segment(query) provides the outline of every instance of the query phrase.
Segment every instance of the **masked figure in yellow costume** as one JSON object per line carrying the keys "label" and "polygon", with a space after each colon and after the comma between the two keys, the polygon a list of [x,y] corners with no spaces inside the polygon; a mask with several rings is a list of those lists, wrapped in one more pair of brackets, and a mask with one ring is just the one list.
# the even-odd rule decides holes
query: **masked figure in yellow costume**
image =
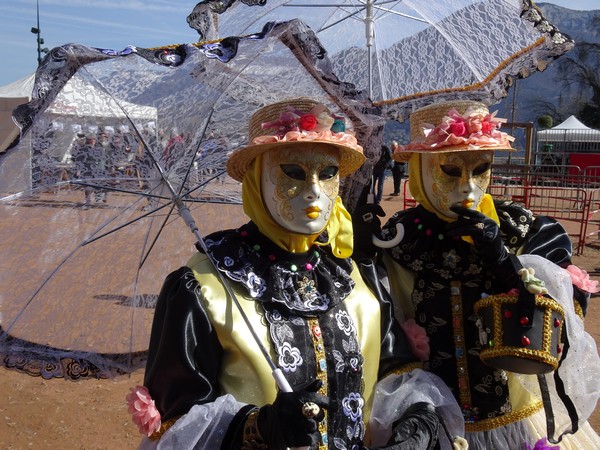
{"label": "masked figure in yellow costume", "polygon": [[[408,161],[410,192],[419,203],[416,207],[397,212],[379,232],[375,228],[377,251],[395,303],[397,320],[417,335],[419,330],[428,337],[428,348],[420,354],[425,371],[435,374],[448,385],[461,409],[471,449],[524,449],[557,439],[566,432],[560,444],[565,449],[599,448],[600,441],[586,421],[595,407],[600,385],[597,380],[598,356],[593,339],[583,331],[582,315],[590,295],[585,286],[573,286],[567,269],[571,264],[571,245],[568,235],[558,222],[548,217],[537,217],[519,204],[494,201],[486,192],[490,180],[494,151],[511,151],[512,138],[500,130],[501,122],[482,104],[468,100],[430,105],[415,111],[410,119],[411,143],[395,152],[394,159]],[[539,344],[533,317],[545,317],[533,306],[535,293],[535,301],[545,305],[560,302],[563,315],[553,316],[549,309],[546,331],[539,333]],[[402,398],[402,390],[419,391],[419,383],[399,383],[395,398],[390,389],[390,399]],[[477,309],[479,300],[498,314],[485,324],[485,308]],[[407,368],[406,377],[418,380],[420,370]],[[371,240],[355,230],[357,243]],[[377,408],[384,411],[395,406],[388,402]],[[547,345],[548,355],[537,349],[537,345]],[[512,347],[503,344],[514,337],[518,340]],[[528,363],[522,356],[534,355]]]}
{"label": "masked figure in yellow costume", "polygon": [[[385,313],[350,258],[353,249],[352,222],[338,195],[339,179],[355,171],[364,161],[362,150],[341,117],[334,116],[321,104],[302,97],[269,105],[254,113],[249,126],[250,145],[234,152],[227,163],[228,175],[242,182],[244,211],[252,221],[238,229],[217,232],[204,239],[208,255],[201,252],[192,257],[187,265],[169,275],[157,303],[143,388],[134,388],[128,397],[134,420],[149,437],[142,443],[142,448],[253,449],[300,447],[326,449],[361,449],[368,438],[367,421],[378,377],[396,365],[415,359],[397,340],[391,315]],[[392,449],[432,448],[437,439],[438,417],[430,405],[416,402],[403,408],[401,419],[390,430]],[[219,270],[235,294],[261,344],[294,392],[279,391],[268,363],[215,270]]]}

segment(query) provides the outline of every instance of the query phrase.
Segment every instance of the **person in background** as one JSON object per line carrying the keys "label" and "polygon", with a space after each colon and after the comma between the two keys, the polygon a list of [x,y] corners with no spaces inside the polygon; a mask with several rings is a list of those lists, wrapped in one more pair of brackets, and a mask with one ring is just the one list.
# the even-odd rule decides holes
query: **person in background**
{"label": "person in background", "polygon": [[[308,446],[312,449],[363,449],[368,435],[367,424],[377,378],[401,363],[416,360],[401,344],[395,323],[362,279],[352,259],[352,223],[338,195],[339,179],[357,170],[364,161],[362,150],[340,116],[332,115],[325,106],[309,98],[296,98],[264,106],[249,121],[249,145],[232,153],[227,163],[228,175],[242,183],[243,208],[251,221],[237,229],[219,231],[205,238],[200,250],[186,265],[168,276],[158,299],[151,337],[143,387],[135,387],[128,397],[134,420],[147,435],[140,448],[249,449],[281,449]],[[438,418],[431,405],[417,403],[406,406],[392,430],[388,449],[431,449],[437,441]],[[261,352],[262,345],[292,389],[278,389],[271,366]],[[228,286],[239,301],[240,311],[228,292]],[[243,317],[247,317],[255,337]]]}
{"label": "person in background", "polygon": [[381,152],[379,158],[375,165],[373,169],[373,177],[375,197],[375,203],[380,205],[383,195],[384,186],[387,170],[393,167],[394,162],[391,157],[391,152],[389,147],[382,145]]}
{"label": "person in background", "polygon": [[[401,193],[401,188],[402,180],[406,173],[406,162],[404,161],[394,160],[392,165],[393,187],[393,192],[389,195],[394,196],[399,196]],[[391,142],[391,153],[394,154],[400,145],[395,140]]]}

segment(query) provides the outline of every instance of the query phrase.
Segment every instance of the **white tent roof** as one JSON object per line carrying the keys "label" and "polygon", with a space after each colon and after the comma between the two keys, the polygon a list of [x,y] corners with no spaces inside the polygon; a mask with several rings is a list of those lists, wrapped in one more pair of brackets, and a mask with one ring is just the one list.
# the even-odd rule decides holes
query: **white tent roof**
{"label": "white tent roof", "polygon": [[33,89],[35,78],[35,73],[28,76],[3,86],[0,86],[0,98],[27,98],[29,101],[31,98],[31,94]]}
{"label": "white tent roof", "polygon": [[578,120],[575,116],[571,115],[570,117],[560,124],[552,128],[546,130],[538,131],[537,134],[538,141],[551,142],[600,142],[600,130],[593,129],[586,126]]}
{"label": "white tent roof", "polygon": [[13,143],[15,139],[19,136],[19,129],[12,119],[12,112],[18,105],[26,103],[30,100],[34,82],[34,74],[4,86],[0,86],[0,153],[4,152],[9,145]]}
{"label": "white tent roof", "polygon": [[587,130],[592,130],[581,122],[573,115],[572,115],[560,124],[552,128],[553,129],[559,129],[580,130],[578,129]]}
{"label": "white tent roof", "polygon": [[121,100],[116,100],[108,93],[90,84],[76,74],[75,74],[63,88],[56,97],[50,106],[46,111],[58,115],[84,117],[88,118],[93,117],[105,117],[125,119],[128,116],[134,119],[139,119],[156,120],[157,116],[157,108],[150,106],[136,104]]}
{"label": "white tent roof", "polygon": [[[71,122],[78,117],[94,118],[92,117],[125,119],[127,116],[133,119],[144,120],[156,122],[157,118],[157,111],[155,107],[131,103],[123,100],[116,100],[109,94],[88,83],[76,73],[60,92],[47,110],[48,112],[64,118],[70,118]],[[11,83],[0,87],[0,153],[4,152],[9,145],[19,136],[20,131],[13,121],[12,112],[18,105],[26,103],[31,100],[31,96],[35,80],[35,73]]]}

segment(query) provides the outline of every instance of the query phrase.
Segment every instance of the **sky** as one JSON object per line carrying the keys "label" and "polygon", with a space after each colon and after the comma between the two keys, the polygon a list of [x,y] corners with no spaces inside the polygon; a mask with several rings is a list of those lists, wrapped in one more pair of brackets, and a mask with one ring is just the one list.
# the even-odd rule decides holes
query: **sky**
{"label": "sky", "polygon": [[[188,26],[186,18],[197,2],[193,0],[39,0],[39,28],[44,42],[42,46],[50,49],[68,43],[76,43],[94,47],[121,50],[130,44],[140,47],[152,47],[174,44],[195,42],[198,38],[197,32]],[[36,0],[0,0],[0,45],[1,49],[0,87],[28,76],[37,68],[37,36],[31,32],[31,27],[37,27]],[[570,9],[583,10],[600,9],[600,0],[554,0],[547,1]]]}

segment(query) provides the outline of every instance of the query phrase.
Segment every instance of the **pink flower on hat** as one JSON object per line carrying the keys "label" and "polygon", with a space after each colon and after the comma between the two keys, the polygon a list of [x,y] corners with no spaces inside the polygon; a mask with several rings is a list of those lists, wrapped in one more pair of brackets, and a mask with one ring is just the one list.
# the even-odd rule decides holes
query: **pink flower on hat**
{"label": "pink flower on hat", "polygon": [[599,282],[595,280],[590,279],[589,274],[584,270],[574,265],[569,265],[566,269],[569,274],[571,278],[572,283],[580,289],[587,292],[591,293],[595,293],[600,292]]}
{"label": "pink flower on hat", "polygon": [[490,134],[496,127],[497,129],[497,124],[493,123],[489,121],[484,121],[486,122],[481,122],[481,129],[482,133],[486,134]]}
{"label": "pink flower on hat", "polygon": [[449,126],[450,133],[460,137],[461,136],[465,135],[467,132],[467,128],[464,121],[455,121],[454,123],[450,124],[450,128]]}
{"label": "pink flower on hat", "polygon": [[430,354],[429,338],[427,335],[425,329],[417,324],[414,319],[407,319],[401,326],[408,340],[409,345],[414,355],[422,361],[428,361]]}
{"label": "pink flower on hat", "polygon": [[155,405],[155,403],[146,387],[137,385],[135,388],[130,388],[130,392],[126,397],[128,405],[128,410],[132,417],[133,422],[137,425],[140,432],[149,436],[161,428],[161,417],[159,412]]}
{"label": "pink flower on hat", "polygon": [[506,119],[495,118],[495,114],[485,114],[469,109],[462,115],[452,107],[437,126],[432,124],[423,124],[423,133],[425,137],[401,147],[401,151],[422,150],[432,150],[450,146],[466,146],[473,149],[503,146],[510,148],[510,144],[515,138],[499,130],[501,125]]}

